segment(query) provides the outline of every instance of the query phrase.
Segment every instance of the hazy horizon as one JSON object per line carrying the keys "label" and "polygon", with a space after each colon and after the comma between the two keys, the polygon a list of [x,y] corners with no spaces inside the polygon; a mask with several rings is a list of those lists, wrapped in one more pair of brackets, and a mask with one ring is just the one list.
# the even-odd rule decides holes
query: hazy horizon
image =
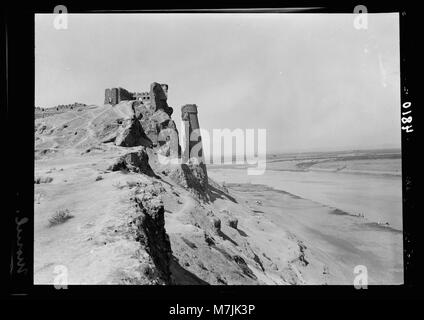
{"label": "hazy horizon", "polygon": [[122,87],[132,91],[148,91],[151,82],[167,83],[169,87],[168,104],[174,108],[173,118],[180,130],[180,106],[189,103],[198,104],[200,127],[210,131],[215,128],[267,128],[267,153],[302,152],[313,150],[321,151],[384,148],[400,148],[400,98],[398,13],[368,14],[368,30],[356,30],[353,25],[353,15],[345,14],[116,14],[69,15],[67,30],[56,30],[53,26],[53,15],[35,15],[35,106],[48,107],[76,102],[103,105],[104,88]]}

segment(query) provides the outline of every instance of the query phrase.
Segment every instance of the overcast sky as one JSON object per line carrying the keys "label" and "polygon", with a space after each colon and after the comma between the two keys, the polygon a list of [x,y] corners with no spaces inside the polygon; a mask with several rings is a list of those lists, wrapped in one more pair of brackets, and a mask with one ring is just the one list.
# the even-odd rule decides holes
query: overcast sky
{"label": "overcast sky", "polygon": [[167,83],[169,87],[168,104],[174,108],[174,120],[180,125],[180,107],[188,102],[199,105],[199,120],[201,127],[210,130],[214,128],[267,128],[267,151],[306,151],[332,149],[386,147],[400,147],[400,99],[398,14],[373,14],[368,16],[368,30],[355,30],[351,14],[156,14],[69,15],[67,30],[56,30],[53,26],[53,15],[37,15],[35,21],[35,106],[47,107],[76,102],[101,105],[104,99],[104,88],[121,86],[131,91],[148,91],[151,82]]}

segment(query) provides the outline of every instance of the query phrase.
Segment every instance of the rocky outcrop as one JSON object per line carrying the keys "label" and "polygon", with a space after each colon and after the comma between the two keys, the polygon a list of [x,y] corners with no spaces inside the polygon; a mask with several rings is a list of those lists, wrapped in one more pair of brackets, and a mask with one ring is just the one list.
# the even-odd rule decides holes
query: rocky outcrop
{"label": "rocky outcrop", "polygon": [[157,124],[159,130],[160,129],[167,128],[167,123],[168,125],[169,121],[172,121],[171,118],[166,112],[161,109],[159,109],[151,115],[149,119]]}
{"label": "rocky outcrop", "polygon": [[170,268],[170,264],[172,253],[170,241],[165,229],[164,208],[163,204],[159,196],[159,192],[146,189],[140,185],[135,192],[134,200],[137,204],[135,217],[131,218],[128,225],[136,241],[140,243],[141,247],[149,254],[155,267],[145,268],[145,274],[156,284],[170,284],[171,275]]}
{"label": "rocky outcrop", "polygon": [[152,146],[157,148],[158,153],[164,156],[180,156],[181,152],[181,148],[179,144],[178,130],[177,130],[175,122],[171,118],[171,116],[162,109],[155,111],[136,101],[133,104],[134,115],[138,118],[145,133],[149,140],[152,142]]}
{"label": "rocky outcrop", "polygon": [[154,82],[151,85],[150,90],[150,94],[151,106],[154,111],[162,110],[168,114],[170,116],[171,116],[173,112],[173,108],[169,107],[167,103],[167,92],[165,92],[162,85],[158,83]]}
{"label": "rocky outcrop", "polygon": [[149,158],[144,147],[141,150],[129,152],[123,155],[116,160],[113,164],[108,167],[108,170],[114,171],[118,171],[123,170],[140,173],[145,174],[149,176],[155,176],[153,171],[149,164]]}
{"label": "rocky outcrop", "polygon": [[229,217],[231,218],[228,218],[227,222],[228,226],[232,228],[237,229],[238,223],[238,219],[234,217]]}
{"label": "rocky outcrop", "polygon": [[[188,163],[191,161],[195,161],[200,164],[200,168],[204,170],[203,175],[207,182],[207,173],[206,166],[204,163],[204,158],[203,151],[202,142],[200,134],[200,128],[197,113],[198,115],[197,106],[194,104],[188,104],[190,105],[185,105],[181,108],[182,114],[182,120],[184,127],[184,131],[185,141],[183,142],[184,148],[184,152],[182,156],[183,163]],[[197,135],[197,139],[193,136]]]}
{"label": "rocky outcrop", "polygon": [[179,144],[179,139],[177,130],[174,121],[170,120],[163,129],[161,129],[158,135],[158,144],[157,153],[163,156],[173,158],[177,158],[181,156],[181,148]]}
{"label": "rocky outcrop", "polygon": [[208,199],[208,178],[205,174],[205,164],[190,164],[183,164],[172,167],[169,174],[170,178],[183,187],[190,190],[199,197],[203,199]]}
{"label": "rocky outcrop", "polygon": [[[134,101],[128,101],[134,119],[126,120],[119,128],[114,121],[107,123],[104,130],[99,134],[101,142],[108,142],[115,141],[115,144],[119,146],[128,147],[140,145],[152,148],[158,147],[158,154],[169,157],[170,156],[177,157],[181,155],[181,148],[179,144],[178,133],[175,122],[170,118],[174,110],[167,105],[168,85],[152,82],[148,96],[150,99],[146,99],[145,93],[132,93],[122,88],[105,89],[105,104],[109,103],[114,105],[113,110],[117,109],[120,114],[121,109],[120,101],[137,99]],[[142,125],[140,129],[138,122]],[[119,134],[116,130],[119,129]]]}
{"label": "rocky outcrop", "polygon": [[221,230],[221,220],[219,218],[215,217],[213,217],[211,221],[212,221],[212,226],[215,233],[219,234]]}
{"label": "rocky outcrop", "polygon": [[143,146],[148,147],[152,147],[152,142],[146,135],[140,122],[135,118],[128,119],[124,121],[117,136],[115,140],[115,145],[125,147]]}

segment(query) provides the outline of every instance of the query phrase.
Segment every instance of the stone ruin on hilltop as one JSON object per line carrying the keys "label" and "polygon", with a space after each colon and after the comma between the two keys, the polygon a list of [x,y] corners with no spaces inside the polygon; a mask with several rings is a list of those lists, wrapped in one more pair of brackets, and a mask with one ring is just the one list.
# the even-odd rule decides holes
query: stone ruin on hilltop
{"label": "stone ruin on hilltop", "polygon": [[168,92],[168,84],[159,84],[155,82],[151,84],[150,92],[130,92],[125,89],[120,87],[116,88],[109,88],[105,89],[105,95],[104,104],[108,104],[115,105],[122,101],[133,100],[138,100],[144,103],[150,102],[154,99],[151,99],[153,91],[159,92],[157,86],[160,86],[162,88],[161,92],[163,92],[166,98],[164,99],[166,100]]}
{"label": "stone ruin on hilltop", "polygon": [[[156,149],[160,155],[173,158],[180,158],[182,162],[183,175],[187,177],[187,173],[195,173],[201,176],[201,188],[205,190],[207,183],[207,173],[203,155],[198,117],[197,105],[193,104],[188,104],[181,107],[183,127],[184,131],[183,152],[179,143],[178,132],[175,122],[172,120],[173,108],[169,106],[167,102],[168,94],[168,85],[154,82],[150,85],[150,92],[130,92],[122,87],[105,89],[105,105],[109,105],[114,106],[124,101],[132,102],[132,108],[134,112],[134,119],[132,119],[125,125],[121,135],[116,138],[115,144],[128,147],[138,145]],[[193,159],[191,154],[193,149],[197,144],[197,149]],[[185,179],[189,187],[191,182],[198,179]],[[189,140],[191,136],[193,141]]]}

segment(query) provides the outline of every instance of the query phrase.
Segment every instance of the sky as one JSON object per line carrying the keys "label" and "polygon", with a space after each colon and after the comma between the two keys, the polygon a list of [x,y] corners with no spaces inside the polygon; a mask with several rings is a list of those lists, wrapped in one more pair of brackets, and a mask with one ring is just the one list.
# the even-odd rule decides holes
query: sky
{"label": "sky", "polygon": [[35,15],[35,106],[48,107],[76,102],[103,105],[104,89],[119,86],[131,91],[148,91],[151,82],[168,83],[168,104],[174,108],[173,118],[180,129],[181,106],[194,103],[198,106],[200,127],[211,132],[215,129],[266,129],[267,152],[286,152],[395,147],[400,148],[400,107],[399,30],[397,13],[369,14],[367,29],[355,29],[354,14],[267,14],[69,14],[67,29],[56,30],[53,23],[54,15]]}

